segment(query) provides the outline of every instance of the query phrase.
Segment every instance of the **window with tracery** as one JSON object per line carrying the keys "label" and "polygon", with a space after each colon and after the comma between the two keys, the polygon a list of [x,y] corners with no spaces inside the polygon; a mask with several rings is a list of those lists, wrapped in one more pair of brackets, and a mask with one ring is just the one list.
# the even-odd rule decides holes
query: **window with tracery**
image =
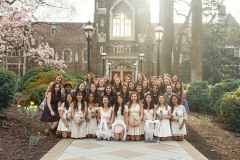
{"label": "window with tracery", "polygon": [[116,7],[112,12],[112,35],[118,37],[127,37],[131,36],[132,28],[132,17],[131,8],[125,3],[123,2],[116,6]]}
{"label": "window with tracery", "polygon": [[65,49],[63,52],[63,60],[67,62],[71,61],[71,51],[69,49]]}

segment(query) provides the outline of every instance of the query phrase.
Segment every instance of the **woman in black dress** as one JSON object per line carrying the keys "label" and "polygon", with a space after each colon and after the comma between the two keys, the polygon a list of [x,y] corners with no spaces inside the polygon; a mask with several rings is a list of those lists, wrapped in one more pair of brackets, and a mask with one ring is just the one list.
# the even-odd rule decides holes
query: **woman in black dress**
{"label": "woman in black dress", "polygon": [[52,122],[52,123],[49,130],[48,131],[47,130],[48,134],[53,135],[53,132],[54,130],[57,126],[60,118],[58,112],[58,108],[61,104],[61,87],[59,83],[54,81],[53,86],[51,91],[47,93],[47,106],[45,107],[44,108],[40,121],[45,122]]}

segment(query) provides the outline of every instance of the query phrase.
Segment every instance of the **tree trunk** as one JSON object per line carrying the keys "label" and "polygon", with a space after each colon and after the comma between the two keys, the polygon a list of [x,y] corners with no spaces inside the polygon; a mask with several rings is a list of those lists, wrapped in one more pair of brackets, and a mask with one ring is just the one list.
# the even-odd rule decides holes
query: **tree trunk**
{"label": "tree trunk", "polygon": [[171,74],[172,53],[173,42],[174,32],[174,25],[173,21],[174,13],[174,0],[161,0],[160,7],[160,13],[159,18],[160,16],[160,22],[162,25],[164,30],[163,37],[161,44],[160,64],[161,68],[160,69],[160,73],[162,74],[166,73]]}
{"label": "tree trunk", "polygon": [[[184,34],[184,30],[188,30],[187,27],[189,25],[189,21],[192,13],[192,9],[190,8],[187,16],[186,17],[185,21],[181,27],[176,34],[175,41],[174,39],[173,52],[173,57],[172,72],[175,74],[180,75],[180,55],[182,50],[182,46]],[[189,36],[187,35],[189,34],[185,35],[186,40],[188,41],[191,46],[191,43],[186,36]]]}
{"label": "tree trunk", "polygon": [[196,80],[200,81],[202,80],[203,62],[203,49],[202,30],[202,0],[192,0],[192,44],[191,63],[191,82],[196,81]]}

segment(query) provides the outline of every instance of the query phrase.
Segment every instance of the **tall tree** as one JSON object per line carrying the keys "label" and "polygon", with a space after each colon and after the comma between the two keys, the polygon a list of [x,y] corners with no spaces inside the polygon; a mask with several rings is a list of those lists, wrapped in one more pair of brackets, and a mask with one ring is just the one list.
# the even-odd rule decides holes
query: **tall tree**
{"label": "tall tree", "polygon": [[161,45],[162,49],[161,47],[160,64],[160,72],[161,74],[166,73],[172,74],[171,68],[172,60],[172,49],[173,45],[174,29],[174,24],[173,20],[174,14],[174,0],[160,0],[160,12],[159,18],[160,18],[159,22],[162,23],[162,24],[164,31],[163,37]]}
{"label": "tall tree", "polygon": [[201,81],[202,80],[203,66],[203,51],[202,24],[202,0],[192,0],[192,43],[191,62],[191,82],[197,80]]}

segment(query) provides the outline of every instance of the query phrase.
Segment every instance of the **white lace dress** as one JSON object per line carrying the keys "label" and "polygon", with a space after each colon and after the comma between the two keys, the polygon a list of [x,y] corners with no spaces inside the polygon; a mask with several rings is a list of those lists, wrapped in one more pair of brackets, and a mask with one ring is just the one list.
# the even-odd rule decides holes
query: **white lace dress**
{"label": "white lace dress", "polygon": [[[158,121],[160,122],[157,125],[156,129],[155,136],[160,137],[167,137],[172,136],[170,124],[170,120],[168,119],[163,119]],[[170,111],[171,109],[170,105],[169,107],[168,105],[166,110],[165,106],[163,109],[159,107],[158,107],[156,111],[156,115],[157,117],[164,116],[168,116],[169,109]]]}
{"label": "white lace dress", "polygon": [[96,135],[97,127],[97,119],[95,118],[91,118],[91,116],[95,114],[96,116],[97,112],[97,108],[95,106],[93,109],[89,109],[88,107],[87,113],[88,111],[87,116],[88,119],[89,117],[90,121],[88,122],[86,122],[87,128],[87,134],[89,134]]}
{"label": "white lace dress", "polygon": [[97,138],[103,137],[101,138],[106,139],[110,138],[112,134],[110,133],[112,132],[109,126],[110,125],[106,123],[111,120],[112,112],[112,107],[109,108],[107,112],[104,111],[102,107],[100,107],[100,111],[101,119],[99,124],[98,125],[97,134],[95,134],[99,137]]}
{"label": "white lace dress", "polygon": [[75,111],[74,115],[75,115],[76,122],[80,122],[81,121],[82,123],[80,127],[80,125],[75,123],[74,121],[72,122],[71,131],[71,137],[74,138],[82,138],[86,137],[87,132],[87,128],[85,118],[83,118],[83,113],[81,107],[82,109],[82,106],[80,102],[78,105],[78,109],[79,110]]}
{"label": "white lace dress", "polygon": [[181,128],[183,129],[179,129],[180,124],[182,123],[183,119],[187,120],[187,113],[185,107],[182,105],[177,106],[179,107],[174,107],[174,109],[172,113],[173,118],[175,118],[179,119],[179,122],[171,121],[171,125],[172,135],[175,136],[183,136],[187,134],[186,127],[185,123],[183,127]]}
{"label": "white lace dress", "polygon": [[[134,124],[134,122],[136,123],[140,121],[141,108],[139,104],[136,104],[136,106],[131,106],[129,110],[129,118]],[[142,122],[140,122],[140,125],[136,127],[133,127],[129,125],[128,134],[129,135],[140,135],[144,134],[144,131]]]}
{"label": "white lace dress", "polygon": [[68,126],[67,128],[61,119],[60,118],[57,130],[60,131],[64,131],[71,132],[72,119],[68,119],[67,117],[71,117],[71,113],[72,111],[70,106],[68,110],[67,111],[65,105],[63,108],[62,106],[58,108],[58,110],[62,110],[63,112],[63,116],[65,120],[66,121],[68,122]]}

